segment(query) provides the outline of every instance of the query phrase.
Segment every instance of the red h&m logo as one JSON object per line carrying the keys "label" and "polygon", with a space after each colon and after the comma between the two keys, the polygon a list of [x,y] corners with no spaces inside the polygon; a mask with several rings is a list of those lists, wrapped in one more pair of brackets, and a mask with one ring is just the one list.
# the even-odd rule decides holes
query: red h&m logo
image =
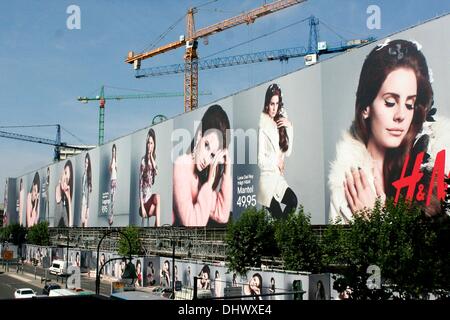
{"label": "red h&m logo", "polygon": [[[427,194],[424,191],[424,185],[419,183],[415,199],[420,202],[425,200],[426,195],[426,206],[430,204],[434,184],[437,183],[437,198],[442,202],[446,200],[447,184],[445,180],[445,150],[441,150],[436,157]],[[400,195],[400,191],[407,186],[406,200],[413,201],[416,187],[423,175],[420,169],[424,156],[424,152],[422,152],[417,155],[411,175],[409,177],[405,177],[406,170],[410,156],[407,154],[400,178],[392,184],[396,189],[395,203],[397,202]]]}

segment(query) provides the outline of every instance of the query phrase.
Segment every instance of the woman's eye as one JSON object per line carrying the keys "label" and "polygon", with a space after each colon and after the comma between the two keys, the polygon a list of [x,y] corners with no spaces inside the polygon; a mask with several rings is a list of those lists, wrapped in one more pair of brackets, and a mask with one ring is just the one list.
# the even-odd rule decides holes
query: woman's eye
{"label": "woman's eye", "polygon": [[406,108],[409,110],[413,110],[414,109],[414,105],[412,104],[405,104]]}
{"label": "woman's eye", "polygon": [[387,107],[391,107],[395,106],[395,102],[390,101],[386,100],[385,99],[385,104]]}

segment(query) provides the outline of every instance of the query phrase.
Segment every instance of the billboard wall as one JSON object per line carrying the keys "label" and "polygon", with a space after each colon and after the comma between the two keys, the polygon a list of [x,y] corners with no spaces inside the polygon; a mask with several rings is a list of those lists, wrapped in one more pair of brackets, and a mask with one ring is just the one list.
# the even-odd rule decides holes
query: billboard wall
{"label": "billboard wall", "polygon": [[[446,37],[445,30],[450,26],[450,16],[448,15],[379,41],[321,63],[322,95],[324,138],[323,142],[325,175],[327,184],[325,200],[327,207],[327,219],[340,218],[345,222],[352,218],[353,211],[361,207],[356,196],[351,197],[352,205],[346,200],[344,184],[346,173],[350,178],[361,176],[358,172],[363,172],[372,191],[370,195],[395,197],[401,194],[422,204],[429,215],[433,215],[441,211],[439,202],[443,194],[438,194],[439,188],[443,186],[444,174],[448,176],[450,169],[449,153],[450,137],[448,133],[450,110],[446,105],[450,95],[447,89],[450,76],[450,43],[440,40]],[[420,160],[420,153],[424,156],[421,164],[423,176],[414,183],[401,188],[402,177],[417,176],[413,171],[416,158]],[[439,174],[439,178],[435,181],[438,187],[431,192],[429,188],[430,182],[435,174]],[[438,153],[444,149],[447,156],[435,165]],[[355,187],[350,181],[346,181],[348,190]],[[415,122],[423,126],[423,130],[414,127]],[[408,166],[402,175],[402,171],[406,161]],[[375,87],[380,87],[379,92],[373,92]],[[420,68],[412,68],[412,64],[417,64]],[[367,56],[367,66],[362,67]],[[390,118],[380,118],[381,114]],[[427,204],[428,194],[431,201]],[[387,76],[377,80],[383,74]],[[381,79],[386,79],[382,86]],[[407,155],[411,156],[407,163]],[[357,103],[359,107],[355,112]]]}
{"label": "billboard wall", "polygon": [[233,144],[231,140],[231,128],[233,128],[233,116],[232,99],[223,99],[219,103],[195,110],[174,119],[174,131],[172,135],[173,144],[172,148],[173,172],[173,215],[174,225],[181,226],[214,226],[223,225],[228,222],[232,208],[233,181],[232,162],[230,150],[233,150]]}
{"label": "billboard wall", "polygon": [[3,226],[10,224],[18,223],[18,217],[16,207],[16,197],[17,199],[16,190],[16,178],[8,178],[5,180],[4,199],[4,203]]}
{"label": "billboard wall", "polygon": [[78,157],[78,161],[76,163],[76,174],[75,176],[77,188],[75,193],[74,204],[74,225],[81,227],[85,227],[96,226],[98,222],[99,202],[99,156],[98,158],[99,150],[98,148],[83,153]]}
{"label": "billboard wall", "polygon": [[170,181],[172,181],[171,139],[171,135],[173,131],[173,121],[169,120],[164,122],[137,132],[132,135],[131,158],[130,214],[130,224],[144,227],[153,226],[171,225],[173,221],[172,212],[172,189]]}
{"label": "billboard wall", "polygon": [[127,136],[104,145],[99,148],[99,206],[97,222],[93,222],[95,226],[125,226],[129,224],[130,192],[130,163],[131,141],[131,136]]}
{"label": "billboard wall", "polygon": [[[429,215],[435,215],[446,209],[440,206],[446,195],[444,180],[450,173],[449,144],[450,109],[445,106],[450,96],[447,86],[450,79],[450,43],[443,40],[450,25],[450,16],[447,15],[327,60],[238,93],[156,125],[146,128],[90,151],[91,183],[87,179],[86,153],[50,166],[50,180],[45,168],[16,179],[16,194],[19,222],[27,224],[27,210],[33,213],[33,205],[27,203],[36,175],[40,180],[40,206],[40,219],[49,220],[51,226],[82,226],[95,227],[135,225],[140,226],[225,226],[231,218],[236,219],[248,206],[265,207],[274,218],[285,217],[291,209],[301,205],[310,216],[312,224],[324,224],[337,219],[344,223],[350,221],[355,211],[373,205],[376,198],[405,196],[422,204]],[[403,178],[412,176],[415,180],[409,184]],[[65,169],[70,161],[72,171]]]}
{"label": "billboard wall", "polygon": [[77,187],[76,174],[76,163],[79,158],[78,157],[74,157],[67,160],[59,162],[56,166],[53,179],[56,181],[54,190],[54,227],[74,227],[74,198],[76,193],[75,191]]}
{"label": "billboard wall", "polygon": [[[235,164],[233,213],[237,218],[247,206],[265,206],[275,218],[285,216],[299,204],[303,205],[306,212],[310,212],[312,224],[324,224],[324,182],[322,140],[323,140],[321,92],[320,64],[283,77],[235,95],[233,100],[235,120]],[[276,110],[270,115],[270,103]],[[284,128],[278,130],[277,125],[282,123]],[[282,138],[284,137],[283,148],[280,145]],[[243,145],[245,140],[245,150]]]}

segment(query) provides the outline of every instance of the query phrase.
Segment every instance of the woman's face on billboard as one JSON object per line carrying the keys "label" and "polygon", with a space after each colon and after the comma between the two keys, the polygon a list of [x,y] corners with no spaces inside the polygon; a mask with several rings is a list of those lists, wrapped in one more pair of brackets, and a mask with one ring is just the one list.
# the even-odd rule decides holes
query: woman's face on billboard
{"label": "woman's face on billboard", "polygon": [[279,106],[279,96],[277,95],[273,95],[271,99],[268,108],[268,114],[272,119],[276,116]]}
{"label": "woman's face on billboard", "polygon": [[68,188],[69,190],[70,174],[70,170],[68,166],[65,166],[63,174],[63,178],[62,180],[63,184],[63,188],[65,192]]}
{"label": "woman's face on billboard", "polygon": [[391,72],[386,78],[371,106],[363,112],[363,116],[368,118],[370,122],[371,134],[368,143],[368,149],[374,148],[385,151],[384,149],[395,148],[400,145],[408,131],[412,121],[414,113],[414,108],[417,92],[417,80],[414,71],[410,69],[400,68]]}
{"label": "woman's face on billboard", "polygon": [[198,171],[202,171],[209,166],[218,152],[220,147],[219,130],[207,130],[204,136],[201,137],[197,147],[195,151],[195,164]]}
{"label": "woman's face on billboard", "polygon": [[34,201],[38,198],[38,186],[37,184],[33,184],[32,189],[31,199]]}
{"label": "woman's face on billboard", "polygon": [[250,287],[253,291],[258,290],[260,285],[260,281],[258,277],[257,276],[253,276],[250,281],[249,285]]}
{"label": "woman's face on billboard", "polygon": [[154,142],[153,137],[149,136],[147,138],[147,147],[149,154],[152,154],[154,149]]}

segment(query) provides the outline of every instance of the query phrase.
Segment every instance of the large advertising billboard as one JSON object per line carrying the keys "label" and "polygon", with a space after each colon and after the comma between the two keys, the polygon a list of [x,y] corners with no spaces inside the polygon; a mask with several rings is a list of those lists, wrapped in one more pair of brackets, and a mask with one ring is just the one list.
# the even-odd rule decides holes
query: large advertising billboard
{"label": "large advertising billboard", "polygon": [[348,223],[358,210],[373,207],[377,199],[404,197],[421,205],[429,216],[441,214],[445,210],[446,180],[450,174],[450,157],[448,153],[450,142],[450,109],[445,105],[450,99],[448,87],[450,76],[450,42],[445,41],[450,19],[447,15],[380,40],[338,55],[333,58],[261,84],[164,122],[146,128],[69,159],[17,178],[15,183],[18,221],[24,225],[31,225],[42,219],[48,220],[51,226],[74,226],[95,227],[135,225],[145,227],[169,225],[182,226],[224,226],[232,219],[237,219],[247,207],[265,208],[277,220],[301,205],[315,225],[333,222]]}
{"label": "large advertising billboard", "polygon": [[54,227],[74,227],[74,199],[76,184],[75,173],[77,157],[74,157],[61,162],[55,167],[56,182],[54,190]]}
{"label": "large advertising billboard", "polygon": [[170,181],[172,181],[171,136],[173,129],[173,121],[169,120],[151,127],[138,131],[132,135],[130,191],[130,224],[144,227],[153,226],[171,225],[173,223],[172,208],[172,189]]}
{"label": "large advertising billboard", "polygon": [[450,62],[447,58],[450,52],[450,43],[441,40],[446,37],[445,31],[450,24],[448,15],[347,53],[321,64],[322,82],[325,174],[327,178],[326,200],[329,220],[338,219],[345,223],[352,219],[354,213],[365,207],[373,207],[374,199],[379,198],[383,200],[387,197],[397,199],[401,196],[420,204],[428,215],[432,216],[443,212],[445,194],[444,176],[449,176],[450,164],[448,153],[450,144],[449,127],[450,110],[446,105],[450,95],[447,84],[450,76]]}
{"label": "large advertising billboard", "polygon": [[233,126],[233,111],[230,99],[224,99],[219,103],[196,110],[174,120],[174,131],[172,135],[173,147],[172,153],[173,167],[173,206],[174,224],[180,226],[214,226],[226,224],[229,219],[231,210],[233,183],[232,160],[230,156],[230,147],[232,151],[231,130]]}
{"label": "large advertising billboard", "polygon": [[98,196],[99,194],[99,185],[98,180],[99,172],[98,149],[94,149],[80,155],[76,164],[76,173],[75,177],[77,186],[79,186],[76,190],[74,204],[74,225],[81,227],[89,227],[97,225],[97,214],[99,206]]}
{"label": "large advertising billboard", "polygon": [[7,178],[5,181],[4,197],[3,200],[4,205],[3,222],[3,226],[10,224],[18,223],[18,217],[16,207],[16,178]]}
{"label": "large advertising billboard", "polygon": [[125,226],[129,224],[130,185],[130,163],[131,141],[131,136],[127,136],[104,145],[99,148],[99,208],[96,226]]}

